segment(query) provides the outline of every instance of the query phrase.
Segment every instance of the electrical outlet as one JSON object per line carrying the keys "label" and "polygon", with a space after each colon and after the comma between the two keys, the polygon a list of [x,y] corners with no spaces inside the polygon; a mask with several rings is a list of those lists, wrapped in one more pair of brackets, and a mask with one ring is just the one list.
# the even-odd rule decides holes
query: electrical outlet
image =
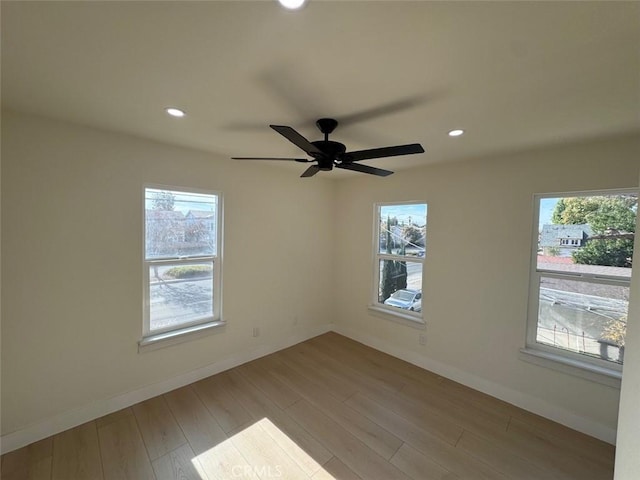
{"label": "electrical outlet", "polygon": [[419,344],[423,346],[427,345],[426,344],[426,335],[424,334],[419,334]]}
{"label": "electrical outlet", "polygon": [[260,335],[260,329],[258,327],[254,327],[253,330],[253,337],[259,337]]}

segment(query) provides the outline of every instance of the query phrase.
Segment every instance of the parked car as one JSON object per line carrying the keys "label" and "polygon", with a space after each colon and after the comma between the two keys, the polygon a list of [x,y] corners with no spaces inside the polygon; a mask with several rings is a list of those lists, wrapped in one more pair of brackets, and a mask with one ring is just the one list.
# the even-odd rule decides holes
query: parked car
{"label": "parked car", "polygon": [[402,289],[395,292],[383,302],[383,304],[407,310],[419,312],[421,311],[421,299],[422,297],[421,290],[406,289]]}

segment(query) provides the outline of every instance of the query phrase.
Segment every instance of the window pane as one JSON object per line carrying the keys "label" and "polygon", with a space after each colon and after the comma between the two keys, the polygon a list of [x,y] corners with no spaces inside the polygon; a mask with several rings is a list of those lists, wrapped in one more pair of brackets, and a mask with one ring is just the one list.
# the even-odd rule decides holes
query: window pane
{"label": "window pane", "polygon": [[146,188],[145,193],[145,249],[146,259],[198,256],[209,256],[216,255],[217,203],[217,195],[202,194]]}
{"label": "window pane", "polygon": [[406,310],[421,312],[422,300],[422,263],[418,262],[387,260],[380,260],[380,264],[378,298],[378,302],[390,306]]}
{"label": "window pane", "polygon": [[540,287],[537,332],[537,342],[614,362],[622,363],[622,352],[620,347],[624,346],[629,294],[628,287],[545,277],[540,278]]}
{"label": "window pane", "polygon": [[380,205],[378,214],[379,228],[378,253],[415,256],[424,257],[425,251],[427,204],[404,204],[402,205]]}
{"label": "window pane", "polygon": [[151,265],[149,269],[150,313],[150,331],[158,330],[190,323],[213,316],[213,261],[205,262],[173,265],[169,266]]}
{"label": "window pane", "polygon": [[538,270],[551,270],[630,278],[638,200],[637,194],[578,196],[540,199],[540,204],[537,266]]}

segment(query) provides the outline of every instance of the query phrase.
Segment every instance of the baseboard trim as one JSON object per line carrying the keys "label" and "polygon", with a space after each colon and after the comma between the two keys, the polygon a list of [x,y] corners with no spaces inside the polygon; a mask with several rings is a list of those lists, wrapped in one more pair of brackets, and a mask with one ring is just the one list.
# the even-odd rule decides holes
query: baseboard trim
{"label": "baseboard trim", "polygon": [[616,430],[539,399],[505,387],[456,368],[433,360],[414,352],[404,350],[400,347],[375,337],[341,326],[334,326],[333,331],[378,350],[479,391],[556,422],[611,444],[616,445]]}
{"label": "baseboard trim", "polygon": [[146,385],[135,390],[106,399],[97,401],[83,407],[60,414],[38,423],[0,437],[0,453],[4,454],[116,411],[184,386],[286,348],[332,330],[332,324],[327,324],[303,329],[276,343],[260,345],[206,366],[182,374],[157,383]]}
{"label": "baseboard trim", "polygon": [[4,454],[87,422],[208,377],[286,348],[327,332],[333,331],[383,352],[487,394],[606,442],[615,445],[616,430],[575,414],[536,398],[483,379],[469,373],[406,350],[378,338],[340,326],[328,324],[306,329],[291,335],[284,340],[275,343],[261,345],[195,370],[106,399],[98,401],[78,409],[60,414],[46,420],[0,437],[0,453]]}

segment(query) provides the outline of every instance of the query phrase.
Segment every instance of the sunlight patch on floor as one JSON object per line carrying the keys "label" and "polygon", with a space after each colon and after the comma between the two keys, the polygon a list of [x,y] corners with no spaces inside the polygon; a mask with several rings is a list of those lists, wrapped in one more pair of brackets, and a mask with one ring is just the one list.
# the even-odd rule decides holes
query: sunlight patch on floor
{"label": "sunlight patch on floor", "polygon": [[326,470],[272,422],[266,417],[239,431],[229,438],[195,457],[191,460],[196,473],[202,480],[225,479],[249,479],[253,480],[282,479],[302,480],[306,478],[321,478],[325,480],[336,480]]}

